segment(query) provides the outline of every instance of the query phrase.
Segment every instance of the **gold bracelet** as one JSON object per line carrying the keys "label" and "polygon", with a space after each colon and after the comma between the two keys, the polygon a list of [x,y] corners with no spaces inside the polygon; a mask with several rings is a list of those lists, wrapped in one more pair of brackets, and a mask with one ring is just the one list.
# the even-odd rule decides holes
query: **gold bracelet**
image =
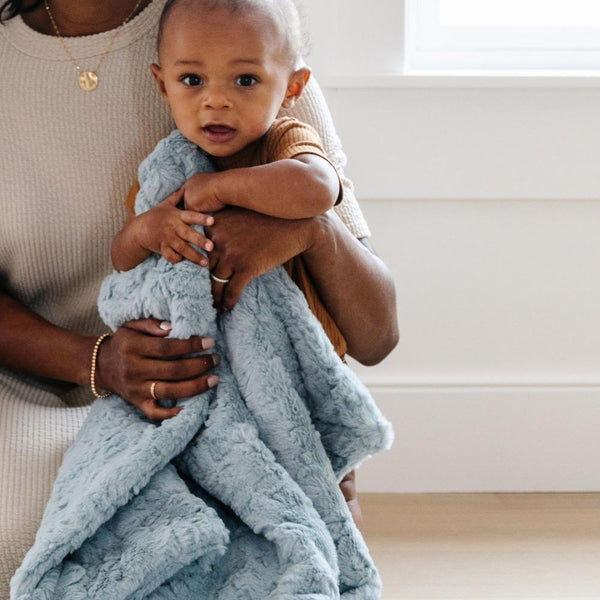
{"label": "gold bracelet", "polygon": [[99,399],[106,398],[112,394],[112,392],[109,392],[102,394],[99,393],[96,387],[96,381],[97,359],[100,346],[106,338],[110,337],[111,333],[104,333],[98,337],[96,341],[93,349],[91,365],[90,376],[90,385],[92,393],[94,397]]}

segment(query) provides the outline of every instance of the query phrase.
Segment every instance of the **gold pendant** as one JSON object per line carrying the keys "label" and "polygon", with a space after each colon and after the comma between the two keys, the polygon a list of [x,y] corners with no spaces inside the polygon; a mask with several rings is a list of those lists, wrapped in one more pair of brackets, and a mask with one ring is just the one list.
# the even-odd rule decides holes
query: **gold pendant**
{"label": "gold pendant", "polygon": [[85,91],[91,91],[95,90],[98,84],[98,77],[96,73],[92,71],[84,71],[79,74],[78,78],[78,82],[81,89]]}

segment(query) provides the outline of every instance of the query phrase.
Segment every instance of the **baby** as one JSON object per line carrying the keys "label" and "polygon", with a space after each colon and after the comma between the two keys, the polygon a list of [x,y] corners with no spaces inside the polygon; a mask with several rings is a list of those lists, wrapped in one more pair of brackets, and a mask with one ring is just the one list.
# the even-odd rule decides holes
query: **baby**
{"label": "baby", "polygon": [[[212,225],[215,217],[207,215],[229,205],[243,207],[270,216],[292,219],[313,217],[325,212],[342,199],[341,184],[336,171],[327,158],[318,135],[311,127],[291,118],[276,119],[280,108],[290,108],[301,95],[311,73],[302,61],[302,42],[298,13],[292,0],[168,0],[160,21],[158,42],[159,64],[152,64],[152,72],[181,133],[212,157],[219,172],[196,174],[179,191],[151,210],[138,216],[131,215],[112,245],[113,266],[118,270],[132,269],[154,251],[173,263],[186,259],[206,267],[210,262],[195,246],[211,252],[213,243],[190,225]],[[227,285],[233,273],[212,271],[211,277],[219,285]],[[177,208],[182,200],[185,210]]]}
{"label": "baby", "polygon": [[[215,217],[210,214],[228,205],[240,206],[274,217],[294,219],[312,217],[325,212],[342,199],[342,186],[336,170],[327,157],[317,132],[309,126],[292,118],[276,118],[280,108],[291,108],[301,95],[311,73],[302,60],[302,38],[299,15],[292,0],[168,0],[161,16],[158,39],[159,64],[152,64],[152,72],[181,133],[211,156],[219,172],[196,174],[177,192],[152,209],[137,216],[133,215],[134,194],[130,194],[128,206],[131,212],[122,230],[114,239],[111,252],[115,270],[131,270],[152,253],[158,253],[173,264],[187,259],[201,266],[208,266],[210,260],[193,246],[211,252],[213,244],[191,225],[213,225]],[[293,275],[338,353],[343,356],[346,345],[341,333],[322,305],[302,264],[293,264]],[[362,521],[352,470],[340,485],[356,524]],[[213,287],[224,288],[233,277],[233,273],[221,272],[211,263]],[[183,200],[185,211],[177,208]]]}

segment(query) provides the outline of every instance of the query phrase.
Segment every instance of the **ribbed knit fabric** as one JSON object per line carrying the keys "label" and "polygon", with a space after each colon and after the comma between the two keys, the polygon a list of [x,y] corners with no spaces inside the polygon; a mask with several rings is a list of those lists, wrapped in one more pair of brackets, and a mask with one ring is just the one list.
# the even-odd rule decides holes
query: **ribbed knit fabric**
{"label": "ribbed knit fabric", "polygon": [[[56,38],[34,32],[17,16],[0,29],[0,129],[2,172],[0,183],[2,214],[0,221],[0,285],[54,324],[86,333],[99,333],[105,330],[97,315],[96,300],[101,281],[111,271],[108,246],[125,218],[124,199],[136,176],[138,164],[173,127],[171,118],[155,87],[149,66],[155,59],[155,40],[158,18],[165,0],[156,0],[122,28],[98,72],[100,84],[95,92],[84,92],[77,86],[76,71]],[[32,543],[63,454],[85,418],[91,398],[89,390],[58,385],[32,377],[17,376],[0,367],[0,600],[8,600],[8,581]],[[330,159],[341,171],[346,161],[319,87],[313,81],[291,115],[312,124],[321,136]],[[66,39],[66,43],[83,67],[94,69],[114,32]],[[352,192],[351,183],[344,179],[344,201],[335,210],[358,238],[369,234]]]}

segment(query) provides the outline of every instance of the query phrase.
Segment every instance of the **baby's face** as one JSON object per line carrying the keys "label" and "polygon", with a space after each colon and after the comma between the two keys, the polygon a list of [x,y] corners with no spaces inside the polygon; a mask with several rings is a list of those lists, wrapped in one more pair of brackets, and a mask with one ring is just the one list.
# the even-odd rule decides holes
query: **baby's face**
{"label": "baby's face", "polygon": [[173,10],[166,23],[160,47],[160,68],[153,64],[153,70],[163,94],[167,100],[178,128],[185,136],[210,154],[218,157],[231,156],[266,133],[286,98],[293,69],[284,38],[276,22],[262,15],[218,9],[208,10],[183,3]]}

